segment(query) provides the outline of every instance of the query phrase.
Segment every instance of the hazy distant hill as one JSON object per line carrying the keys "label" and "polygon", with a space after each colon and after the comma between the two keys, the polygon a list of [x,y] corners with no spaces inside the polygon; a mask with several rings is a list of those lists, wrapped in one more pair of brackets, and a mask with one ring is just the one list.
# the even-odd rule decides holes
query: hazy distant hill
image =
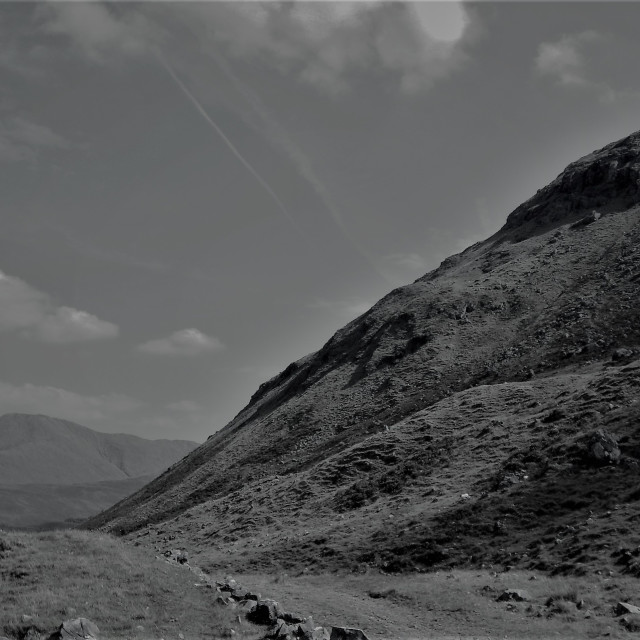
{"label": "hazy distant hill", "polygon": [[396,289],[334,335],[319,351],[297,361],[259,388],[245,407],[226,427],[152,483],[87,524],[109,530],[139,532],[141,544],[157,545],[157,536],[145,536],[146,525],[157,523],[173,545],[185,545],[201,565],[210,567],[351,569],[375,566],[388,571],[453,566],[517,566],[554,572],[628,570],[640,575],[640,429],[640,304],[640,131],[572,163],[556,179],[515,210],[498,233],[451,258],[412,284]]}
{"label": "hazy distant hill", "polygon": [[181,440],[148,440],[133,435],[101,433],[71,422],[43,415],[5,414],[0,419],[0,525],[23,526],[75,518],[82,518],[97,513],[137,489],[180,459],[196,447],[197,443]]}

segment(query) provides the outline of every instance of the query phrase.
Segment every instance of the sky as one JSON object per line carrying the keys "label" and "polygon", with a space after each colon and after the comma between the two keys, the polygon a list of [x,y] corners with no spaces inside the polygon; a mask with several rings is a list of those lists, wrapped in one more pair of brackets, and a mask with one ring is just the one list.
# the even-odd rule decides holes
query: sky
{"label": "sky", "polygon": [[295,360],[320,348],[335,332],[397,286],[412,282],[448,257],[501,228],[508,214],[573,160],[640,128],[639,3],[556,2],[235,2],[0,2],[0,412],[41,413],[70,420],[101,431],[203,441],[242,409],[258,386]]}

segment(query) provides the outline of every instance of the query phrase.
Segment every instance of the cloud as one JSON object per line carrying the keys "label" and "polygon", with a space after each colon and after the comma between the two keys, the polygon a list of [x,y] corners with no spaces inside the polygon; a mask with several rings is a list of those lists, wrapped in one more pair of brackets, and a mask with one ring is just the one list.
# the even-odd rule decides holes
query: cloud
{"label": "cloud", "polygon": [[58,343],[64,343],[97,340],[116,337],[118,333],[118,327],[110,322],[104,321],[91,314],[68,307],[60,307],[53,312],[43,318],[36,327],[36,334],[43,342]]}
{"label": "cloud", "polygon": [[208,336],[193,327],[175,332],[169,336],[164,338],[156,339],[146,342],[138,346],[137,350],[147,354],[170,356],[195,356],[222,350],[224,346],[218,338]]}
{"label": "cloud", "polygon": [[20,385],[16,385],[0,382],[0,413],[7,413],[13,412],[43,414],[83,423],[92,423],[104,421],[137,409],[142,406],[140,402],[125,395],[111,394],[96,396],[83,395],[63,389],[50,386],[39,386],[28,383]]}
{"label": "cloud", "polygon": [[13,162],[35,159],[42,150],[64,149],[70,146],[66,140],[45,126],[20,117],[13,117],[0,122],[0,161]]}
{"label": "cloud", "polygon": [[39,6],[38,16],[41,28],[45,33],[69,38],[78,49],[94,61],[104,63],[114,60],[114,54],[137,55],[145,53],[161,39],[161,33],[156,26],[150,24],[141,11],[131,11],[121,7],[111,7],[99,2],[51,2]]}
{"label": "cloud", "polygon": [[221,50],[230,57],[259,60],[332,94],[348,90],[352,73],[361,71],[390,73],[397,77],[402,88],[411,92],[429,87],[438,79],[454,71],[464,59],[459,44],[464,38],[469,20],[464,3],[452,1],[439,3],[337,2],[226,2],[125,5],[119,3],[114,7],[96,3],[48,3],[41,11],[41,28],[47,33],[68,38],[75,47],[94,61],[106,62],[119,55],[153,53],[183,28],[201,51]]}
{"label": "cloud", "polygon": [[21,330],[24,335],[49,343],[63,343],[82,342],[112,338],[118,335],[118,328],[115,324],[102,320],[91,314],[68,307],[54,305],[49,296],[41,292],[19,279],[0,272],[0,331],[12,331]]}
{"label": "cloud", "polygon": [[616,97],[616,91],[607,83],[593,79],[589,67],[588,60],[594,48],[607,43],[607,37],[594,31],[589,30],[576,34],[565,35],[555,42],[544,42],[539,45],[537,56],[535,60],[535,68],[539,74],[550,78],[561,86],[569,88],[579,88],[595,91],[603,101],[613,101]]}

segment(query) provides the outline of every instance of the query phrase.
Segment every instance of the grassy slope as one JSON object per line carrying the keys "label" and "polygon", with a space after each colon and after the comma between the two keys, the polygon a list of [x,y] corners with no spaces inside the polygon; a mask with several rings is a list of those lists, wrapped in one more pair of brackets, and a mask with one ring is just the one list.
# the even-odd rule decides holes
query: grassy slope
{"label": "grassy slope", "polygon": [[[604,576],[548,578],[532,572],[453,571],[424,575],[392,576],[375,573],[352,574],[342,571],[331,575],[235,574],[244,586],[280,601],[286,609],[313,616],[315,622],[324,626],[355,626],[365,629],[369,637],[376,640],[421,640],[518,638],[522,640],[540,640],[556,636],[568,639],[627,636],[612,614],[612,603],[635,597],[636,579]],[[184,567],[170,565],[135,546],[96,532],[67,531],[38,534],[0,534],[0,634],[21,639],[32,628],[46,636],[64,620],[84,616],[97,623],[104,640],[165,638],[208,639],[228,637],[231,629],[238,640],[256,640],[264,631],[236,618],[236,612],[213,604],[217,592],[201,585],[201,578]],[[529,596],[527,602],[509,603],[495,601],[505,588],[524,589]]]}
{"label": "grassy slope", "polygon": [[[634,545],[639,504],[634,492],[639,480],[637,468],[591,469],[575,466],[579,438],[601,426],[626,439],[625,454],[638,459],[640,443],[634,426],[639,368],[623,363],[611,367],[612,348],[640,344],[640,326],[633,301],[640,288],[633,260],[640,246],[640,229],[636,209],[612,214],[583,230],[561,225],[509,247],[509,255],[484,274],[488,247],[471,249],[465,259],[427,282],[419,281],[375,307],[370,316],[385,318],[394,310],[413,314],[434,339],[393,366],[372,366],[408,340],[391,334],[377,342],[355,341],[365,353],[330,367],[319,380],[261,418],[222,432],[148,487],[93,521],[117,530],[165,519],[161,527],[212,564],[273,569],[309,566],[321,571],[339,566],[373,565],[395,570],[485,563],[564,570],[563,566],[610,570],[618,560],[612,554],[624,534]],[[452,315],[463,299],[476,305],[463,320]],[[344,343],[366,318],[349,325],[335,340]],[[502,476],[529,477],[528,481],[502,485]],[[564,417],[545,423],[553,408],[564,409]],[[287,382],[262,391],[263,403]],[[350,376],[362,369],[368,374],[349,385]],[[443,395],[436,398],[419,399],[436,391]],[[155,538],[141,541],[162,548]],[[529,381],[528,366],[537,370]]]}
{"label": "grassy slope", "polygon": [[[177,638],[180,632],[187,638],[217,638],[229,624],[230,613],[213,606],[215,591],[195,586],[195,576],[184,567],[172,566],[136,548],[125,545],[109,536],[77,531],[65,531],[36,534],[0,533],[0,590],[2,602],[0,609],[0,635],[20,638],[31,624],[46,635],[55,630],[63,620],[78,617],[87,617],[98,625],[102,638]],[[33,616],[33,621],[22,621],[22,615]]]}

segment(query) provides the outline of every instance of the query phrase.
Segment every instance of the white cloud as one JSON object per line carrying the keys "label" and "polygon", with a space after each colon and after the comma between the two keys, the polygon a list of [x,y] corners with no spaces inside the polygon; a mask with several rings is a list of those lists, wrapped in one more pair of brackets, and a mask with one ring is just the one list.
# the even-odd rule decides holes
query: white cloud
{"label": "white cloud", "polygon": [[65,36],[91,59],[104,62],[119,54],[154,53],[178,26],[185,29],[201,51],[207,52],[222,46],[226,54],[240,58],[257,58],[306,82],[334,93],[348,90],[351,73],[355,71],[386,71],[398,76],[402,89],[413,91],[428,87],[436,80],[455,70],[463,58],[459,45],[463,39],[469,20],[463,3],[453,1],[444,3],[332,2],[226,2],[124,5],[110,7],[97,3],[48,3],[42,11],[42,28],[49,33]]}
{"label": "white cloud", "polygon": [[616,92],[606,82],[595,80],[592,76],[589,66],[589,56],[594,54],[593,50],[597,45],[606,44],[606,37],[594,31],[589,30],[576,34],[565,35],[555,42],[544,42],[539,45],[535,66],[538,73],[551,79],[561,86],[586,89],[595,91],[603,101],[613,101],[616,97]]}
{"label": "white cloud", "polygon": [[74,421],[81,424],[101,422],[137,409],[141,406],[140,402],[124,395],[112,394],[96,396],[83,395],[63,389],[50,386],[41,386],[30,384],[16,385],[0,382],[0,413],[31,413],[42,414]]}
{"label": "white cloud", "polygon": [[118,328],[115,324],[102,320],[91,314],[68,307],[54,305],[49,296],[41,292],[19,279],[0,272],[0,331],[11,331],[22,330],[25,336],[36,338],[44,342],[57,343],[81,342],[111,338],[118,336]]}
{"label": "white cloud", "polygon": [[41,150],[64,149],[70,146],[66,140],[45,126],[28,120],[22,117],[13,117],[0,122],[0,161],[15,162],[25,160],[33,160],[38,154]]}
{"label": "white cloud", "polygon": [[110,322],[104,321],[91,314],[68,307],[60,307],[53,312],[43,318],[36,328],[36,334],[43,342],[58,343],[64,343],[97,340],[116,337],[118,333],[118,327]]}
{"label": "white cloud", "polygon": [[220,350],[225,347],[218,338],[209,336],[194,328],[191,328],[177,331],[167,337],[148,341],[138,346],[137,349],[144,353],[156,355],[177,356],[195,356]]}
{"label": "white cloud", "polygon": [[113,60],[113,54],[136,55],[149,51],[161,38],[161,32],[149,23],[141,12],[128,10],[121,6],[110,7],[101,2],[51,2],[40,6],[39,16],[43,30],[50,34],[69,37],[80,50],[95,61],[106,62]]}

